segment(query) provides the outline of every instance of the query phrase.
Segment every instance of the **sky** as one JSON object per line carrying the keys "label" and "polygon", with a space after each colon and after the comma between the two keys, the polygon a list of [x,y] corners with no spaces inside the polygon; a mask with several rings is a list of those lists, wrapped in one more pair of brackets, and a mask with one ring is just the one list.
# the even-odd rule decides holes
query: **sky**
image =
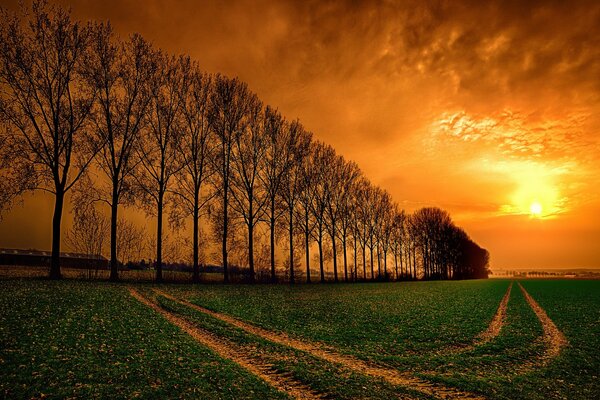
{"label": "sky", "polygon": [[[183,1],[57,1],[71,6],[74,17],[83,20],[109,20],[122,38],[137,31],[156,46],[175,54],[190,54],[206,71],[241,77],[264,102],[276,107],[290,120],[297,118],[319,139],[331,144],[343,156],[357,162],[369,180],[387,190],[407,212],[425,206],[443,207],[481,246],[490,250],[492,268],[600,268],[600,12],[600,1],[583,1]],[[0,247],[50,248],[51,198],[38,194],[26,198],[0,221]],[[1,1],[3,5],[15,9],[17,1]]]}

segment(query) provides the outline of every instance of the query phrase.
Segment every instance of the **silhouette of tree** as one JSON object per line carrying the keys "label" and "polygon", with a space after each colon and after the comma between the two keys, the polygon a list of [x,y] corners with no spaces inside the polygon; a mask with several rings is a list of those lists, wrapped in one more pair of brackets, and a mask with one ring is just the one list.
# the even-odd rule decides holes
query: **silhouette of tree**
{"label": "silhouette of tree", "polygon": [[227,248],[229,221],[229,205],[230,183],[232,148],[237,136],[242,135],[245,129],[246,121],[245,117],[255,96],[248,89],[246,84],[237,79],[229,79],[221,75],[215,75],[214,92],[209,110],[209,119],[211,130],[216,134],[217,142],[214,163],[218,178],[217,183],[217,188],[222,199],[221,210],[222,215],[218,222],[221,228],[222,250],[222,260],[225,282],[229,281],[228,271]]}
{"label": "silhouette of tree", "polygon": [[165,196],[171,186],[173,178],[183,166],[179,162],[178,155],[181,137],[180,104],[178,93],[181,83],[181,68],[176,58],[157,51],[155,55],[158,68],[150,82],[150,102],[146,116],[146,128],[142,130],[142,134],[136,149],[140,162],[134,176],[142,204],[149,215],[157,217],[156,251],[156,281],[162,281],[162,272],[163,212],[168,200]]}
{"label": "silhouette of tree", "polygon": [[313,183],[316,175],[314,160],[314,155],[317,148],[320,144],[313,141],[309,143],[306,156],[301,161],[298,170],[298,208],[296,217],[296,221],[301,225],[301,229],[304,235],[305,264],[306,266],[306,282],[311,284],[310,255],[310,243],[315,227],[314,219],[312,217],[312,211],[317,189]]}
{"label": "silhouette of tree", "polygon": [[276,235],[276,229],[277,223],[281,215],[285,213],[285,209],[279,201],[279,193],[285,177],[289,170],[294,159],[294,148],[296,137],[296,131],[292,131],[292,125],[285,120],[278,111],[268,106],[265,112],[265,131],[267,138],[266,142],[265,163],[264,173],[260,175],[266,191],[268,202],[266,212],[266,219],[269,227],[270,239],[270,258],[271,278],[272,282],[276,282],[275,257]]}
{"label": "silhouette of tree", "polygon": [[91,31],[90,51],[85,63],[84,74],[89,85],[97,91],[94,117],[95,133],[100,141],[105,138],[106,142],[96,159],[99,169],[106,177],[108,184],[103,186],[97,179],[94,185],[101,201],[107,203],[111,210],[110,229],[110,280],[118,280],[118,214],[119,204],[133,204],[132,176],[137,164],[134,153],[150,99],[149,82],[156,69],[155,59],[148,43],[140,35],[133,35],[125,43],[120,43],[114,34],[110,24],[96,24]]}
{"label": "silhouette of tree", "polygon": [[[350,209],[352,191],[354,182],[360,176],[360,171],[357,165],[353,162],[347,162],[342,156],[338,156],[334,164],[331,169],[334,184],[332,188],[328,210],[332,237],[332,242],[334,242],[333,238],[337,235],[342,243],[344,270],[344,278],[347,283],[348,281],[347,241],[352,221]],[[334,268],[334,274],[337,278],[337,268]],[[336,266],[335,255],[334,250],[334,266]],[[333,247],[335,251],[335,244]]]}
{"label": "silhouette of tree", "polygon": [[259,176],[265,168],[265,155],[267,138],[265,133],[266,111],[263,115],[263,105],[254,94],[248,97],[248,111],[245,116],[245,130],[242,134],[234,136],[231,160],[233,170],[231,174],[231,197],[233,201],[231,206],[241,217],[247,229],[248,259],[250,271],[250,282],[255,280],[254,237],[254,230],[262,215],[268,200],[268,196],[265,189],[260,186]]}
{"label": "silhouette of tree", "polygon": [[[298,218],[297,208],[301,201],[305,173],[304,168],[310,154],[312,138],[312,134],[306,131],[298,121],[291,122],[289,130],[290,134],[290,166],[283,178],[280,188],[279,195],[282,203],[287,211],[285,214],[289,240],[289,251],[290,283],[295,283],[294,239],[295,223],[302,225],[303,221],[302,217]],[[307,279],[310,280],[310,271],[307,269]]]}
{"label": "silhouette of tree", "polygon": [[[35,1],[30,14],[23,9],[21,13],[17,14],[2,10],[0,34],[0,111],[1,119],[11,130],[9,149],[12,153],[10,169],[17,172],[8,175],[15,180],[27,180],[26,184],[15,182],[14,188],[43,190],[52,194],[55,200],[52,224],[52,256],[49,276],[52,280],[61,278],[60,261],[61,224],[65,195],[82,176],[103,142],[89,134],[87,126],[95,94],[94,90],[85,84],[82,74],[83,63],[89,43],[89,28],[72,20],[69,12]],[[14,192],[8,199],[14,198]]]}
{"label": "silhouette of tree", "polygon": [[73,208],[74,217],[72,228],[66,233],[66,243],[74,252],[92,255],[102,255],[105,247],[105,242],[109,235],[110,229],[110,221],[95,209],[93,203],[84,204],[80,203]]}
{"label": "silhouette of tree", "polygon": [[314,148],[312,164],[312,188],[314,191],[314,195],[310,204],[310,209],[313,220],[314,218],[315,229],[312,233],[312,237],[318,243],[319,257],[320,281],[325,283],[323,243],[327,225],[326,213],[329,206],[331,185],[329,170],[335,158],[335,151],[331,146],[318,142]]}
{"label": "silhouette of tree", "polygon": [[177,155],[182,168],[175,176],[176,181],[174,190],[177,200],[172,210],[171,219],[175,225],[179,225],[185,217],[192,216],[192,248],[193,282],[199,282],[199,225],[200,219],[216,192],[208,190],[206,183],[214,173],[214,164],[215,140],[209,124],[209,109],[213,91],[213,81],[211,76],[201,72],[197,64],[188,57],[180,58],[181,70],[181,83],[177,88],[181,119],[181,133]]}

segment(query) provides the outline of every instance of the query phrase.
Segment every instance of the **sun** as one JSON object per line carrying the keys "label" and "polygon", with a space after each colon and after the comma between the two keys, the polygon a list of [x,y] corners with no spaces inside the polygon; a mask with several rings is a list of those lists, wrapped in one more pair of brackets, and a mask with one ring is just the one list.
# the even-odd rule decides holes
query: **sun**
{"label": "sun", "polygon": [[541,216],[542,212],[542,205],[538,202],[533,202],[530,206],[530,211],[532,216],[538,217]]}

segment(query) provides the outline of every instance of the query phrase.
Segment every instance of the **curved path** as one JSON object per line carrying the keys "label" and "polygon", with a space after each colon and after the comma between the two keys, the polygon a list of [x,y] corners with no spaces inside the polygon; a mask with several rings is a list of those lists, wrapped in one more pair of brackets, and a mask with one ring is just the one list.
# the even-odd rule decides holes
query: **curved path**
{"label": "curved path", "polygon": [[129,292],[134,298],[163,316],[167,320],[181,329],[197,341],[210,349],[216,353],[221,357],[234,362],[253,374],[257,376],[278,390],[287,394],[293,398],[303,400],[321,399],[323,397],[315,393],[305,386],[287,377],[272,370],[270,365],[261,362],[244,354],[243,349],[221,339],[209,332],[195,326],[183,318],[179,317],[172,313],[165,310],[147,298],[142,295],[135,289],[129,287]]}
{"label": "curved path", "polygon": [[424,394],[442,399],[485,399],[482,396],[431,383],[415,377],[411,374],[401,372],[397,370],[370,364],[357,358],[330,350],[325,350],[322,346],[293,338],[283,333],[270,331],[239,320],[230,316],[213,311],[173,296],[161,290],[153,288],[156,293],[195,310],[209,315],[269,341],[287,346],[305,352],[329,362],[339,364],[356,372],[384,380],[393,385],[407,387]]}
{"label": "curved path", "polygon": [[529,367],[534,367],[547,365],[551,360],[559,355],[562,350],[568,343],[567,339],[554,323],[548,316],[541,306],[536,302],[520,283],[518,284],[526,300],[535,313],[542,325],[544,334],[543,339],[546,344],[546,350],[539,363],[535,363]]}
{"label": "curved path", "polygon": [[499,335],[501,330],[505,323],[506,317],[507,307],[510,296],[513,283],[511,282],[505,294],[502,299],[498,308],[494,316],[487,329],[479,335],[475,343],[471,348],[482,345],[494,339]]}

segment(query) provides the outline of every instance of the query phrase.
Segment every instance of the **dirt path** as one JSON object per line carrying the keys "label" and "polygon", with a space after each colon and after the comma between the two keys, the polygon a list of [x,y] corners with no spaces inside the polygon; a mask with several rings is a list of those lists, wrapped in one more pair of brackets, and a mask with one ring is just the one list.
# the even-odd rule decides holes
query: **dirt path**
{"label": "dirt path", "polygon": [[159,289],[152,289],[158,294],[203,313],[207,314],[269,341],[280,344],[309,353],[324,360],[341,365],[356,372],[384,380],[393,385],[407,387],[421,393],[443,399],[485,399],[482,396],[427,382],[410,374],[387,368],[370,364],[351,356],[341,354],[332,350],[327,350],[317,344],[315,344],[292,338],[283,333],[270,331],[239,320],[230,316],[213,311],[173,296]]}
{"label": "dirt path", "polygon": [[296,399],[319,399],[323,397],[313,392],[307,387],[283,375],[272,370],[270,365],[261,362],[244,354],[240,348],[219,338],[211,333],[195,326],[184,319],[163,309],[142,295],[135,289],[129,288],[130,294],[139,301],[160,314],[171,323],[181,329],[203,345],[209,348],[223,358],[231,360],[277,389]]}
{"label": "dirt path", "polygon": [[546,343],[546,351],[539,365],[543,366],[550,362],[554,358],[558,356],[561,351],[568,343],[567,339],[548,316],[544,310],[529,294],[519,282],[519,286],[525,298],[541,322],[544,334],[543,338]]}
{"label": "dirt path", "polygon": [[475,343],[472,347],[479,346],[484,344],[494,339],[499,335],[501,330],[505,323],[507,307],[510,296],[513,283],[511,282],[505,294],[502,299],[498,308],[494,316],[487,329],[479,335]]}

